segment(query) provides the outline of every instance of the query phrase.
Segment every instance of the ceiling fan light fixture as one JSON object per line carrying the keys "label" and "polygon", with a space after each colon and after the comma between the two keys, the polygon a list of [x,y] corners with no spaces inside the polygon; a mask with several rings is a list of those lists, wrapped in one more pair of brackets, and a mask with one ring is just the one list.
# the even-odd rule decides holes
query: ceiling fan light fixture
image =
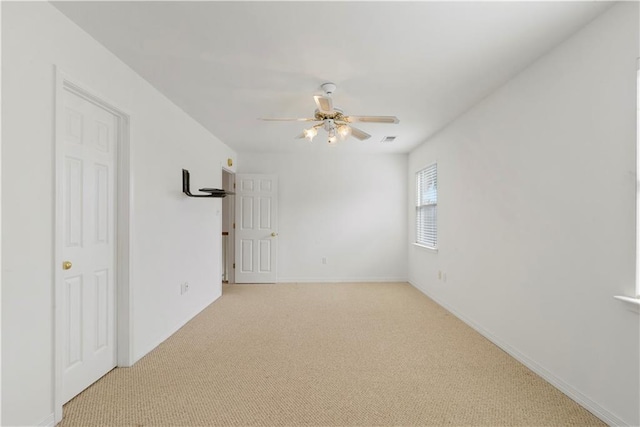
{"label": "ceiling fan light fixture", "polygon": [[328,133],[328,142],[329,144],[333,144],[337,142],[338,140],[336,133],[335,128],[332,128]]}
{"label": "ceiling fan light fixture", "polygon": [[338,135],[344,140],[345,139],[349,137],[351,133],[351,128],[347,125],[339,125],[337,128]]}
{"label": "ceiling fan light fixture", "polygon": [[311,127],[313,128],[306,129],[302,132],[304,132],[304,137],[308,139],[310,141],[314,140],[313,139],[317,134],[317,130],[315,127]]}

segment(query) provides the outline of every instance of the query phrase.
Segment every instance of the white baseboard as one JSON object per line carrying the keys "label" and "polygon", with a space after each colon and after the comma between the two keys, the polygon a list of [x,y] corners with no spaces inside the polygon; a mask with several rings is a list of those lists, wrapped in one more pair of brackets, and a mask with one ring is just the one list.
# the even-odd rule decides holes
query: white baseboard
{"label": "white baseboard", "polygon": [[147,349],[144,350],[138,354],[134,354],[134,356],[131,365],[132,366],[138,361],[152,351],[163,342],[169,338],[187,323],[199,314],[206,308],[214,302],[221,297],[221,293],[216,293],[212,299],[212,300],[207,302],[197,309],[196,311],[186,318],[181,320],[158,339]]}
{"label": "white baseboard", "polygon": [[355,283],[365,283],[402,282],[408,282],[406,277],[315,277],[277,277],[277,283]]}
{"label": "white baseboard", "polygon": [[36,425],[43,427],[54,427],[56,423],[55,422],[55,416],[53,412],[52,414],[51,414],[39,423]]}
{"label": "white baseboard", "polygon": [[475,330],[504,351],[538,375],[607,424],[611,426],[628,426],[628,424],[583,394],[572,386],[550,372],[536,362],[512,347],[489,332],[473,321],[462,315],[430,294],[420,286],[410,281],[410,284],[469,326]]}

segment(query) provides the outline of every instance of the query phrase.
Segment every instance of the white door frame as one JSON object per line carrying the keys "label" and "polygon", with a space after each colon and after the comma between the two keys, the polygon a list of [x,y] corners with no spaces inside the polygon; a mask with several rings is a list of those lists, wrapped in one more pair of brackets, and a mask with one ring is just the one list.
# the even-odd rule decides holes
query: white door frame
{"label": "white door frame", "polygon": [[55,72],[55,124],[54,137],[55,141],[54,194],[54,257],[53,261],[54,305],[53,323],[54,327],[54,343],[53,354],[54,370],[53,387],[55,424],[62,420],[62,405],[63,351],[64,347],[63,336],[63,314],[61,309],[64,298],[63,292],[62,255],[62,235],[63,225],[61,195],[64,147],[63,98],[64,91],[68,91],[116,115],[118,134],[116,145],[116,193],[115,202],[116,250],[115,259],[116,279],[115,288],[116,296],[115,301],[117,366],[129,366],[133,365],[132,332],[132,316],[133,304],[130,285],[131,279],[131,242],[130,238],[131,198],[130,184],[131,180],[129,141],[129,115],[77,83],[77,81],[56,67]]}

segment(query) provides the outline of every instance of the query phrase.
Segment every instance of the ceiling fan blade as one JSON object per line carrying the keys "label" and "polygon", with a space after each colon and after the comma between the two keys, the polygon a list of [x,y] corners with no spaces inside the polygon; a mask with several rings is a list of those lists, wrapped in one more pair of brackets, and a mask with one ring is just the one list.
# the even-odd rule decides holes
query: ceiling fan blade
{"label": "ceiling fan blade", "polygon": [[356,138],[360,140],[365,140],[371,137],[371,135],[359,129],[352,126],[350,126],[351,130],[351,135]]}
{"label": "ceiling fan blade", "polygon": [[314,118],[259,118],[259,120],[266,121],[294,121],[303,122],[320,121]]}
{"label": "ceiling fan blade", "polygon": [[319,111],[322,113],[332,113],[334,112],[333,108],[332,99],[329,97],[325,96],[315,95],[314,98],[315,101]]}
{"label": "ceiling fan blade", "polygon": [[384,123],[395,124],[399,123],[399,119],[394,116],[347,116],[343,119],[350,123],[354,123],[358,122],[365,123]]}

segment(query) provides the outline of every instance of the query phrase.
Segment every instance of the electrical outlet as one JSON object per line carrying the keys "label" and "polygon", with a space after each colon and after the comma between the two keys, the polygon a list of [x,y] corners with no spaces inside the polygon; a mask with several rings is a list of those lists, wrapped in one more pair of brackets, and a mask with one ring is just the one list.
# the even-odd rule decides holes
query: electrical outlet
{"label": "electrical outlet", "polygon": [[324,257],[322,259],[322,264],[325,265],[327,264],[327,259],[328,258]]}
{"label": "electrical outlet", "polygon": [[442,272],[440,269],[438,272],[438,280],[441,280],[442,278]]}
{"label": "electrical outlet", "polygon": [[181,295],[185,294],[189,289],[189,283],[187,282],[185,282],[181,284]]}

